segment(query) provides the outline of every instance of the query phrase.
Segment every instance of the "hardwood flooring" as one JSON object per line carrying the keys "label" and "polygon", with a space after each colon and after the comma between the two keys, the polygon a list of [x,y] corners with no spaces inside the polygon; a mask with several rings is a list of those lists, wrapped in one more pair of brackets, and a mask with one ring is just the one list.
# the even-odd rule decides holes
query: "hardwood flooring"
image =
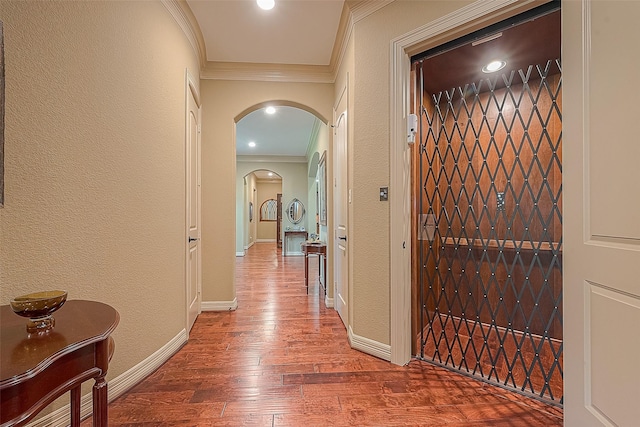
{"label": "hardwood flooring", "polygon": [[[562,426],[562,410],[417,360],[404,367],[394,365],[350,348],[344,326],[334,309],[326,309],[318,291],[317,259],[310,259],[310,277],[309,296],[304,289],[304,257],[282,257],[273,243],[254,244],[245,257],[236,258],[238,310],[231,312],[205,312],[200,315],[191,332],[189,342],[158,370],[109,405],[109,426],[422,426],[477,427]],[[89,426],[91,421],[85,420],[81,425]]]}

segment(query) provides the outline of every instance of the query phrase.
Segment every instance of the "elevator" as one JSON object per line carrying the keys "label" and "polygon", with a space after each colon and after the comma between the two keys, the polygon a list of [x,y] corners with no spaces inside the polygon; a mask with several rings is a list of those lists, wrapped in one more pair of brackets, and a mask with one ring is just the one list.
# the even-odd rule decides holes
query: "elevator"
{"label": "elevator", "polygon": [[554,6],[528,13],[412,58],[413,108],[419,119],[419,130],[412,156],[413,253],[412,257],[413,353],[417,358],[559,406],[563,403],[562,312],[562,69],[560,54],[560,11]]}

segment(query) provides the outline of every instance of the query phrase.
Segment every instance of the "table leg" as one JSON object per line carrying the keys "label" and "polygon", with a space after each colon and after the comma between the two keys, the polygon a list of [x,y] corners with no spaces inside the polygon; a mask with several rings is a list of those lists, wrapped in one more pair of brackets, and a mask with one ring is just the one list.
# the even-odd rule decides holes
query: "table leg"
{"label": "table leg", "polygon": [[93,427],[108,427],[108,418],[107,383],[103,375],[100,377],[96,378],[93,388]]}
{"label": "table leg", "polygon": [[80,427],[80,419],[81,397],[81,384],[76,387],[71,389],[70,394],[71,419],[71,427]]}
{"label": "table leg", "polygon": [[322,285],[324,291],[325,297],[327,292],[326,284],[327,278],[326,255],[322,254],[321,254],[323,261],[324,282]]}
{"label": "table leg", "polygon": [[305,279],[306,291],[308,295],[308,253],[306,249],[305,249],[304,253],[305,259]]}

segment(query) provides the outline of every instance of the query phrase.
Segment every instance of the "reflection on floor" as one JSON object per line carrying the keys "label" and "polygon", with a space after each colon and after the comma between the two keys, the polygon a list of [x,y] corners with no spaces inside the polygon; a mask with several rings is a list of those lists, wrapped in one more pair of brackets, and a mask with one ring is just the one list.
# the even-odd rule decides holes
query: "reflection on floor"
{"label": "reflection on floor", "polygon": [[[282,257],[273,243],[254,244],[245,257],[236,259],[237,312],[203,312],[196,322],[188,343],[157,371],[109,405],[109,426],[428,426],[473,427],[562,426],[562,410],[423,362],[415,361],[404,367],[394,365],[350,348],[344,326],[335,310],[326,308],[318,295],[317,262],[311,262],[309,296],[304,289],[304,257]],[[84,420],[82,426],[90,426],[90,420]]]}

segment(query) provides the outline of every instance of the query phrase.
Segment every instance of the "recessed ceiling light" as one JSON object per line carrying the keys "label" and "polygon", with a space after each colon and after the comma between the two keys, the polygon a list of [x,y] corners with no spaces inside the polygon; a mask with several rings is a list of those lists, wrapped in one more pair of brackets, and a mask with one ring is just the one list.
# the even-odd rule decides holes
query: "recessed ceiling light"
{"label": "recessed ceiling light", "polygon": [[260,8],[264,10],[272,10],[275,5],[275,0],[257,0],[257,3]]}
{"label": "recessed ceiling light", "polygon": [[268,114],[274,114],[276,111],[275,107],[271,106],[270,106],[266,108],[265,111]]}
{"label": "recessed ceiling light", "polygon": [[253,148],[254,147],[256,146],[256,143],[252,141],[248,143],[248,146]]}
{"label": "recessed ceiling light", "polygon": [[273,176],[273,174],[274,173],[270,172],[269,171],[268,176],[272,177],[270,176]]}
{"label": "recessed ceiling light", "polygon": [[500,60],[494,60],[489,63],[482,68],[482,72],[487,73],[492,73],[498,71],[502,69],[506,66],[506,61]]}

